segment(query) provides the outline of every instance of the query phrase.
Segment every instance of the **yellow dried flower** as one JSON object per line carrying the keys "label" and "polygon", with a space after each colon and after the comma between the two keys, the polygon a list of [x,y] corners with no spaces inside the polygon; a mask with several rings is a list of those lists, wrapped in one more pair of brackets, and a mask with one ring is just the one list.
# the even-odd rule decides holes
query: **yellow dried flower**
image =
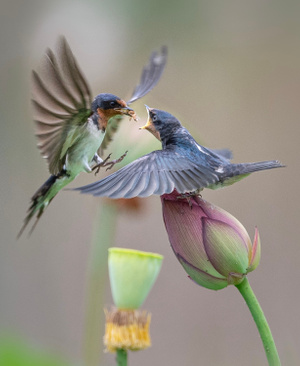
{"label": "yellow dried flower", "polygon": [[134,351],[146,349],[151,346],[151,341],[149,331],[151,316],[147,311],[131,310],[121,310],[114,308],[111,311],[105,310],[106,320],[106,327],[104,339],[104,344],[108,352],[116,352],[117,349],[125,349]]}

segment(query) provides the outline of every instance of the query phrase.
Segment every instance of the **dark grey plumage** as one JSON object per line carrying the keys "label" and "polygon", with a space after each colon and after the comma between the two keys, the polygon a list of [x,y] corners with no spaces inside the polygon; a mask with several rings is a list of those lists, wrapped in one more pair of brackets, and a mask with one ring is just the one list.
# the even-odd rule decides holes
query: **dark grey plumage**
{"label": "dark grey plumage", "polygon": [[230,185],[256,171],[275,168],[283,166],[279,161],[268,161],[252,163],[234,164],[230,163],[231,154],[230,150],[211,150],[198,144],[189,133],[174,116],[166,112],[148,108],[149,119],[146,128],[162,141],[162,150],[154,151],[138,159],[102,180],[76,189],[85,194],[90,194],[94,196],[103,196],[114,198],[146,197],[154,194],[159,195],[170,193],[175,189],[180,193],[192,192],[197,193],[204,188],[214,189]]}

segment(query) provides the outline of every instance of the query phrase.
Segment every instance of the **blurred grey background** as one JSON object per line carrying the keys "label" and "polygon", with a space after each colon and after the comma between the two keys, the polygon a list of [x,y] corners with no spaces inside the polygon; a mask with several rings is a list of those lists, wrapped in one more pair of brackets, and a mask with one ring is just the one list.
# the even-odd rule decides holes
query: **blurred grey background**
{"label": "blurred grey background", "polygon": [[[204,192],[203,197],[233,214],[243,223],[253,239],[255,225],[259,227],[262,243],[262,260],[257,270],[248,276],[269,322],[283,365],[297,365],[300,361],[299,278],[300,274],[299,222],[300,48],[299,2],[293,1],[154,1],[127,0],[79,1],[10,0],[1,2],[0,22],[1,134],[1,170],[0,325],[2,334],[15,334],[78,365],[83,363],[89,265],[91,257],[93,231],[98,225],[96,218],[102,200],[62,191],[48,209],[30,238],[15,239],[33,193],[48,177],[47,165],[37,150],[30,106],[30,84],[31,70],[38,67],[47,47],[55,48],[59,34],[65,35],[95,94],[108,91],[124,97],[129,96],[151,51],[165,44],[169,46],[169,61],[163,78],[152,93],[134,106],[142,119],[139,123],[124,121],[123,128],[128,137],[128,150],[135,143],[142,144],[146,131],[137,131],[147,117],[142,103],[174,113],[200,142],[211,148],[227,147],[233,150],[235,163],[279,158],[288,168],[258,173],[224,190]],[[171,251],[163,224],[159,196],[143,200],[141,213],[123,213],[118,217],[115,245],[161,253],[165,258],[159,278],[143,307],[152,312],[151,334],[153,346],[145,352],[130,353],[129,365],[207,365],[266,365],[266,360],[260,338],[245,303],[234,286],[217,293],[197,286],[189,280]],[[95,181],[94,175],[83,174],[71,185],[76,186]],[[105,275],[103,307],[112,303],[108,281]],[[114,355],[103,353],[100,365],[115,365]],[[102,355],[102,332],[99,336],[99,348]],[[125,151],[127,144],[123,133],[122,141]],[[150,137],[153,142],[153,149],[159,145]]]}

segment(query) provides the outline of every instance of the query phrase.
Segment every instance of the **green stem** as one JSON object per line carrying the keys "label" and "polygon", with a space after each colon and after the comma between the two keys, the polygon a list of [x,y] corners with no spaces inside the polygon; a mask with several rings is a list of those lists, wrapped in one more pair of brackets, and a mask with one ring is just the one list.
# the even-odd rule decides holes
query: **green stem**
{"label": "green stem", "polygon": [[127,366],[127,350],[121,349],[117,349],[116,354],[116,356],[117,366]]}
{"label": "green stem", "polygon": [[266,319],[257,299],[249,283],[246,277],[239,285],[235,285],[240,292],[247,304],[251,313],[256,324],[262,340],[266,355],[268,360],[269,366],[279,366],[281,365],[277,350],[274,342],[273,337]]}
{"label": "green stem", "polygon": [[86,312],[86,316],[84,354],[86,366],[98,366],[100,363],[100,359],[103,352],[102,337],[104,329],[104,314],[103,310],[104,304],[104,292],[107,282],[107,270],[108,248],[113,246],[115,237],[117,216],[117,206],[103,199],[100,203],[98,212],[95,219],[90,254],[90,260],[87,277],[88,288]]}

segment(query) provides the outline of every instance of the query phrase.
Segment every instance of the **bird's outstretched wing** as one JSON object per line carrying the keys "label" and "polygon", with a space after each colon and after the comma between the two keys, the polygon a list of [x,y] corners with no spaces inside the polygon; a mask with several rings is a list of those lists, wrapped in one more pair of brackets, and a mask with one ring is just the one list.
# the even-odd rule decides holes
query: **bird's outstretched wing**
{"label": "bird's outstretched wing", "polygon": [[[167,47],[163,46],[159,52],[154,51],[151,55],[147,64],[143,69],[141,75],[139,84],[135,88],[130,100],[127,103],[128,105],[141,98],[151,91],[158,82],[164,70],[167,60]],[[118,115],[110,119],[107,127],[105,136],[101,145],[97,153],[101,156],[108,145],[112,141],[114,133],[116,132],[123,117]]]}
{"label": "bird's outstretched wing", "polygon": [[153,194],[160,195],[170,193],[175,189],[180,193],[191,192],[206,187],[219,181],[218,176],[214,170],[208,166],[198,166],[174,151],[162,150],[158,150],[142,157],[129,164],[116,172],[97,182],[81,187],[75,189],[84,194],[90,194],[94,196],[103,196],[113,198],[122,198],[145,197],[149,196]]}
{"label": "bird's outstretched wing", "polygon": [[130,104],[146,95],[148,93],[149,93],[159,80],[163,72],[167,59],[167,47],[163,46],[160,53],[156,52],[156,51],[151,54],[148,64],[143,68],[142,74],[140,79],[140,83],[135,88],[131,98],[126,104]]}
{"label": "bird's outstretched wing", "polygon": [[38,139],[38,146],[43,156],[47,159],[50,173],[57,174],[61,171],[65,162],[65,153],[68,148],[65,143],[72,145],[78,137],[78,131],[75,130],[84,124],[91,113],[91,94],[90,89],[86,80],[79,68],[70,48],[65,38],[61,37],[59,41],[59,50],[58,48],[57,58],[49,48],[46,53],[46,63],[41,77],[33,70],[33,95],[34,119],[37,125],[37,130],[36,135]]}

